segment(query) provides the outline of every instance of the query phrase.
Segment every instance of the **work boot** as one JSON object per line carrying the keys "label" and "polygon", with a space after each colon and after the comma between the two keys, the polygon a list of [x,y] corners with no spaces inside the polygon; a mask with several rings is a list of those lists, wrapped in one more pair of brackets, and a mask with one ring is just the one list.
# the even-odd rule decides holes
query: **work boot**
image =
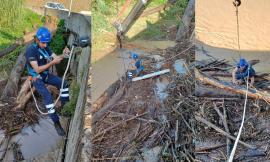
{"label": "work boot", "polygon": [[65,132],[61,125],[59,121],[57,122],[55,122],[54,125],[57,132],[59,136],[65,136]]}

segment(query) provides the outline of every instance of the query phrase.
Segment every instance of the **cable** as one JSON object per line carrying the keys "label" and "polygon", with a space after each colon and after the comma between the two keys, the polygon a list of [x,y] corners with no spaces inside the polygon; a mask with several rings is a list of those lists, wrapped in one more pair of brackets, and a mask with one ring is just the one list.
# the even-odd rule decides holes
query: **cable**
{"label": "cable", "polygon": [[72,5],[73,0],[70,0],[70,5],[68,17],[70,17],[70,16]]}
{"label": "cable", "polygon": [[41,111],[38,105],[35,97],[34,94],[33,89],[32,91],[31,80],[29,83],[30,90],[35,103],[35,105],[40,114],[45,115],[51,114],[49,113],[45,113]]}
{"label": "cable", "polygon": [[[249,75],[250,65],[248,65],[248,73],[246,83],[246,89],[244,105],[243,115],[241,125],[239,129],[239,131],[233,147],[232,151],[228,160],[228,162],[233,162],[233,158],[239,141],[242,131],[245,119],[246,110],[247,98],[249,83],[248,84],[249,80]],[[239,27],[238,10],[239,5],[240,7],[241,1],[239,0],[235,0],[235,2],[233,3],[236,8],[237,25],[237,29],[238,45],[238,50],[240,53],[240,48],[239,31]]]}
{"label": "cable", "polygon": [[241,134],[244,123],[246,110],[247,98],[248,89],[249,85],[248,81],[249,79],[249,71],[250,65],[247,70],[248,70],[247,82],[246,87],[245,99],[244,106],[243,116],[240,128],[239,127],[239,131],[236,139],[231,153],[229,158],[228,162],[233,162],[233,158],[238,144]]}
{"label": "cable", "polygon": [[57,103],[61,96],[62,92],[61,90],[63,89],[65,78],[70,65],[71,59],[73,54],[74,46],[75,45],[73,45],[70,53],[68,63],[64,73],[61,85],[60,92],[59,96],[58,96],[57,100],[56,100],[54,105]]}

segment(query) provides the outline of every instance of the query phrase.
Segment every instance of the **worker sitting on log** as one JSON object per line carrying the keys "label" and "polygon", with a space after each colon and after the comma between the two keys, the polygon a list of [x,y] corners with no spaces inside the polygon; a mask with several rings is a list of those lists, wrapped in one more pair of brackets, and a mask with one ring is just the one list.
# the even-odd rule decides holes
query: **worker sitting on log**
{"label": "worker sitting on log", "polygon": [[[61,78],[50,73],[49,72],[49,68],[56,64],[59,64],[63,59],[65,55],[58,56],[52,52],[48,46],[48,44],[51,40],[51,34],[49,30],[44,27],[38,28],[35,38],[35,42],[27,48],[26,53],[27,67],[28,73],[32,81],[33,86],[42,97],[44,103],[47,110],[47,113],[54,123],[55,128],[57,132],[60,136],[64,136],[65,132],[61,125],[59,120],[59,116],[56,114],[54,101],[50,91],[46,88],[45,84],[49,84],[54,86],[60,89],[60,94],[61,106],[62,106],[69,101],[69,91],[67,83],[64,83],[64,87],[65,88],[61,89],[62,80]],[[63,53],[70,54],[68,48],[65,48]]]}
{"label": "worker sitting on log", "polygon": [[139,76],[144,69],[144,66],[142,64],[142,60],[140,59],[139,58],[138,54],[134,53],[135,52],[130,52],[130,58],[132,59],[129,65],[128,70],[128,78],[130,79],[134,76]]}
{"label": "worker sitting on log", "polygon": [[254,82],[255,71],[252,67],[245,59],[241,58],[238,64],[237,63],[237,67],[233,70],[232,74],[233,82],[234,84],[238,84],[239,85],[245,83],[245,81],[246,81],[248,77],[250,81],[250,85],[253,86]]}

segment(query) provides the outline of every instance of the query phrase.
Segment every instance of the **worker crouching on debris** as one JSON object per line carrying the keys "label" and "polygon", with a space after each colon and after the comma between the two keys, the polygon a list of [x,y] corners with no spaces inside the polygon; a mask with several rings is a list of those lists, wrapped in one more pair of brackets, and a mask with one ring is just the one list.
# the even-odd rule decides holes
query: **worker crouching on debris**
{"label": "worker crouching on debris", "polygon": [[129,79],[132,79],[133,76],[139,76],[144,69],[144,66],[142,64],[142,60],[140,59],[139,58],[138,54],[134,53],[135,52],[130,52],[130,58],[132,59],[130,63],[128,68],[128,72],[127,74]]}
{"label": "worker crouching on debris", "polygon": [[246,60],[242,58],[237,65],[237,67],[233,70],[232,75],[234,85],[235,84],[240,84],[238,85],[245,83],[245,81],[246,81],[248,77],[250,81],[250,85],[253,86],[254,82],[255,71],[252,67]]}
{"label": "worker crouching on debris", "polygon": [[[28,47],[26,51],[27,69],[33,85],[37,91],[42,97],[44,103],[47,110],[47,113],[54,123],[55,128],[57,132],[60,136],[64,136],[65,132],[60,123],[59,118],[55,111],[55,107],[52,96],[49,90],[47,89],[45,84],[52,85],[60,89],[60,94],[61,106],[62,106],[69,101],[69,93],[68,86],[65,82],[63,87],[65,88],[61,89],[62,79],[52,74],[50,74],[48,69],[52,66],[59,63],[63,60],[63,56],[58,56],[52,52],[48,46],[48,44],[51,40],[51,33],[46,27],[42,27],[38,29],[35,37],[35,41],[32,45]],[[63,52],[66,54],[70,52],[66,47]]]}

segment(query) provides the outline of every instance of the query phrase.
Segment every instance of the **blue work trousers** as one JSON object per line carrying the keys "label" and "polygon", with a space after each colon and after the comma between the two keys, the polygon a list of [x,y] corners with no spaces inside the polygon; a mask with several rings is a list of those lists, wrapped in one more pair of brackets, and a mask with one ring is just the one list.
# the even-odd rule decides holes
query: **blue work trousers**
{"label": "blue work trousers", "polygon": [[69,101],[69,91],[68,86],[66,82],[64,84],[63,89],[61,89],[62,80],[60,77],[50,74],[46,74],[48,75],[42,75],[41,77],[35,78],[34,77],[33,84],[33,85],[37,91],[42,97],[43,102],[48,112],[50,117],[54,123],[57,122],[59,122],[59,118],[55,111],[54,107],[55,107],[53,100],[53,98],[51,94],[45,85],[46,84],[48,84],[57,87],[61,94],[60,96],[61,104],[63,105],[67,102]]}

